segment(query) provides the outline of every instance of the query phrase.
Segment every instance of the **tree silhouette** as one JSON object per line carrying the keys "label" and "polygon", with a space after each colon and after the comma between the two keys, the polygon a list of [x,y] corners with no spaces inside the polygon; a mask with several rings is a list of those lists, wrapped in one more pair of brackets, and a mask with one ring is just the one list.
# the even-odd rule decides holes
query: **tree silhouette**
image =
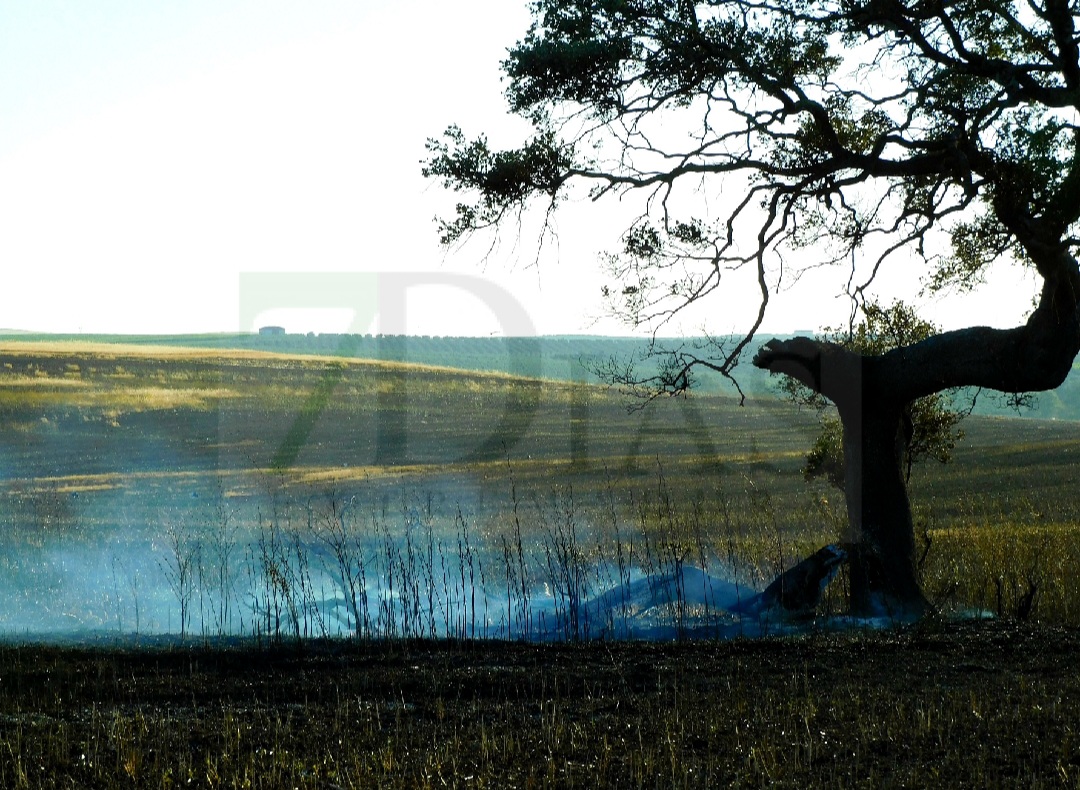
{"label": "tree silhouette", "polygon": [[992,261],[1028,268],[1042,281],[1037,305],[1025,321],[1010,329],[975,327],[949,331],[879,354],[867,354],[812,337],[768,341],[751,357],[754,365],[791,377],[835,403],[843,428],[846,501],[855,541],[850,553],[853,611],[918,616],[927,608],[916,579],[911,515],[902,468],[904,412],[915,399],[962,385],[1014,392],[1054,389],[1065,379],[1080,346],[1076,223],[1080,214],[1079,134],[1080,68],[1075,5],[1062,0],[828,0],[811,3],[804,0],[535,0],[530,28],[502,62],[510,110],[532,122],[534,132],[520,148],[494,151],[483,136],[469,140],[457,126],[429,142],[423,171],[462,195],[453,215],[440,223],[442,241],[449,244],[483,229],[498,228],[535,204],[550,214],[582,185],[595,200],[643,195],[646,209],[629,226],[608,261],[616,278],[606,293],[626,320],[656,326],[728,287],[738,269],[754,273],[757,315],[739,342],[707,352],[681,352],[653,383],[658,392],[679,392],[691,385],[691,370],[702,365],[729,376],[749,349],[785,265],[841,266],[852,300],[861,301],[884,265],[920,263],[926,288],[958,298],[992,274]]}

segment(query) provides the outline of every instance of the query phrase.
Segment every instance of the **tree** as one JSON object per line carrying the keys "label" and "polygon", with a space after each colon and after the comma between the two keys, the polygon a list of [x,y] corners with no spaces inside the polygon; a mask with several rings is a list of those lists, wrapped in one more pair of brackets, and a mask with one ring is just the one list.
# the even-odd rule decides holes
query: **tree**
{"label": "tree", "polygon": [[852,299],[863,300],[881,267],[902,263],[925,273],[925,287],[958,299],[990,276],[993,261],[1029,268],[1042,282],[1037,304],[1024,321],[1011,329],[972,327],[949,331],[879,354],[865,354],[829,341],[804,337],[768,341],[751,357],[754,365],[795,379],[834,403],[843,426],[846,504],[856,542],[849,554],[853,612],[919,616],[928,607],[916,579],[911,513],[902,469],[903,413],[915,399],[958,386],[982,387],[1007,392],[1052,390],[1064,380],[1080,347],[1080,288],[1076,228],[1080,210],[1080,65],[1075,6],[1063,0],[778,0],[534,0],[531,27],[502,63],[510,110],[532,122],[534,132],[521,147],[494,151],[483,136],[470,140],[455,126],[429,144],[423,172],[464,195],[454,215],[439,224],[444,244],[502,225],[535,204],[549,215],[582,185],[593,199],[644,197],[644,211],[627,229],[609,260],[618,279],[608,291],[628,321],[658,325],[725,288],[741,268],[755,272],[758,314],[739,343],[707,352],[679,352],[653,383],[658,392],[679,392],[690,386],[692,370],[704,365],[731,377],[752,342],[792,251],[816,266],[840,266]]}
{"label": "tree", "polygon": [[[905,406],[903,417],[903,438],[902,459],[905,484],[909,482],[912,464],[930,458],[943,463],[950,462],[955,445],[963,436],[963,432],[956,427],[966,413],[952,408],[948,393],[938,392],[916,399]],[[871,301],[861,305],[863,320],[848,332],[837,328],[827,329],[820,340],[837,344],[849,350],[865,355],[877,355],[927,339],[940,331],[932,324],[919,318],[912,308],[896,300],[888,308]],[[786,398],[798,405],[814,408],[820,412],[821,430],[808,453],[803,472],[807,481],[822,477],[843,491],[844,485],[843,429],[838,417],[826,412],[828,402],[818,393],[792,378],[784,377],[779,388]]]}

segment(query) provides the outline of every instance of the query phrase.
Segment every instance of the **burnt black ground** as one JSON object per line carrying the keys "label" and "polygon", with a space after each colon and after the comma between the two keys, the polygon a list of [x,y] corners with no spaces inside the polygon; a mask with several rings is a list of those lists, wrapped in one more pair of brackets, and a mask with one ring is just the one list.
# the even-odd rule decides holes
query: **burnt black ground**
{"label": "burnt black ground", "polygon": [[8,645],[0,648],[0,787],[397,787],[450,786],[502,787],[837,786],[1076,786],[1080,780],[1080,632],[1036,624],[985,622],[930,622],[893,631],[681,644],[615,643],[541,645],[476,642],[138,644],[82,646]]}

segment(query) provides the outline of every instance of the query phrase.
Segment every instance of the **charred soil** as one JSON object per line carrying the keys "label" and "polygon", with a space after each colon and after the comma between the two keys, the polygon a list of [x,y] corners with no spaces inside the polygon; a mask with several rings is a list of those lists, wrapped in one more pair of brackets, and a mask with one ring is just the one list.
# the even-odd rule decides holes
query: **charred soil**
{"label": "charred soil", "polygon": [[896,630],[722,642],[535,644],[488,642],[348,642],[82,645],[76,646],[8,645],[0,648],[0,785],[7,787],[466,787],[875,786],[1075,786],[1080,779],[1080,632],[1042,625],[986,621],[934,623]]}

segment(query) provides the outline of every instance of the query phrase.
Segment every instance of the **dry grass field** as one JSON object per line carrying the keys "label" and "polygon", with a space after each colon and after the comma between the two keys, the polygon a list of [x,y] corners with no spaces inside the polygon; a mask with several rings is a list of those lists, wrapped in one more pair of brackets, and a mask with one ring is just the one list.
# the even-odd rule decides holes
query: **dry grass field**
{"label": "dry grass field", "polygon": [[[756,400],[743,407],[716,395],[660,402],[629,412],[622,396],[599,387],[421,366],[267,354],[4,342],[0,347],[0,586],[5,599],[0,626],[11,644],[0,651],[0,785],[15,787],[263,787],[1076,786],[1080,781],[1078,631],[1080,624],[1080,542],[1075,460],[1080,424],[972,416],[952,465],[916,468],[912,483],[924,586],[942,615],[898,630],[832,632],[824,618],[843,610],[844,575],[829,588],[819,620],[796,635],[756,640],[532,644],[490,639],[477,620],[512,624],[538,605],[534,589],[547,585],[566,598],[595,594],[630,562],[649,579],[689,564],[757,587],[810,550],[844,535],[840,493],[804,483],[798,469],[815,428],[812,416],[776,401]],[[360,588],[362,582],[401,605],[342,603],[352,619],[331,618],[326,604]],[[478,589],[510,590],[486,611],[469,595]],[[339,636],[344,621],[359,638]],[[340,559],[349,570],[326,575]]]}

